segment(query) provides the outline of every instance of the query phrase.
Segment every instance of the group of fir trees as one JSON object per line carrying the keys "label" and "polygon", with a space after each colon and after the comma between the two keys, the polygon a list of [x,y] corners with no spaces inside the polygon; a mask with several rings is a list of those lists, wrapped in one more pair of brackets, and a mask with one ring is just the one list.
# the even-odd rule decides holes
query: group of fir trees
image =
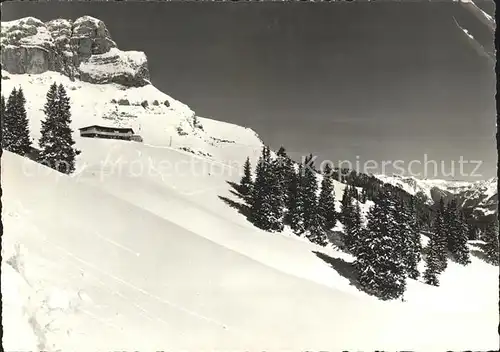
{"label": "group of fir trees", "polygon": [[[40,149],[37,161],[58,171],[64,173],[69,174],[73,172],[75,168],[75,158],[78,152],[74,147],[74,141],[72,137],[72,131],[70,127],[71,120],[70,101],[63,86],[53,83],[50,88],[47,94],[47,100],[44,107],[45,119],[42,123],[39,145]],[[22,89],[12,90],[6,104],[3,95],[1,99],[2,137],[2,148],[17,154],[25,156],[32,151],[27,114],[25,106],[26,102]]]}
{"label": "group of fir trees", "polygon": [[433,229],[431,238],[427,247],[428,251],[426,261],[426,269],[424,273],[424,279],[426,283],[436,286],[440,285],[438,276],[447,268],[447,261],[448,255],[458,263],[462,265],[466,265],[470,263],[470,255],[467,242],[470,232],[463,212],[458,209],[456,200],[452,199],[446,207],[444,201],[441,197],[437,208],[433,223]]}
{"label": "group of fir trees", "polygon": [[341,212],[337,214],[335,210],[335,199],[331,169],[328,164],[324,169],[320,189],[318,190],[317,172],[314,167],[312,156],[307,157],[304,162],[295,166],[282,147],[273,158],[268,147],[264,147],[255,169],[254,179],[249,159],[245,162],[244,173],[239,186],[240,193],[249,205],[249,220],[258,227],[270,231],[282,231],[286,224],[298,235],[305,234],[311,241],[323,245],[327,243],[326,232],[334,227],[338,219],[344,224],[343,242],[346,250],[356,257],[354,265],[360,286],[366,291],[383,299],[394,299],[400,297],[405,291],[407,277],[415,279],[420,275],[417,266],[420,261],[421,248],[417,215],[414,202],[410,199],[400,198],[397,193],[384,188],[380,189],[375,200],[375,204],[369,212],[367,226],[363,226],[359,200],[364,198],[365,191],[360,192],[352,185],[346,185],[341,204]]}
{"label": "group of fir trees", "polygon": [[335,226],[336,219],[334,190],[331,178],[331,168],[325,167],[323,179],[321,183],[321,190],[318,190],[318,180],[312,156],[307,157],[297,168],[282,146],[274,157],[268,147],[264,147],[255,169],[255,179],[252,178],[252,172],[249,159],[245,161],[244,173],[239,186],[240,193],[249,206],[249,220],[259,228],[269,231],[281,232],[286,224],[298,235],[304,235],[313,242],[323,246],[327,244],[327,231]]}
{"label": "group of fir trees", "polygon": [[[345,234],[349,239],[350,251],[356,258],[354,265],[357,275],[359,284],[363,290],[382,299],[395,299],[402,296],[406,287],[406,278],[418,279],[419,273],[417,266],[420,260],[421,247],[417,217],[414,204],[398,197],[387,190],[381,190],[378,194],[372,207],[367,216],[367,226],[363,228],[360,221],[355,231],[350,229],[355,227],[346,222],[345,227]],[[354,208],[354,218],[359,218],[359,202]],[[353,231],[354,236],[350,235],[349,231]]]}
{"label": "group of fir trees", "polygon": [[341,203],[340,219],[344,227],[343,240],[345,250],[356,256],[357,246],[359,239],[363,234],[363,232],[360,206],[358,201],[358,193],[357,188],[352,185],[346,185],[342,198]]}
{"label": "group of fir trees", "polygon": [[14,88],[10,94],[6,104],[3,94],[1,97],[1,109],[2,131],[2,149],[24,156],[28,154],[32,148],[28,120],[25,106],[26,102],[22,88],[16,89]]}
{"label": "group of fir trees", "polygon": [[[414,198],[401,197],[399,192],[390,187],[379,188],[373,197],[374,203],[367,216],[367,223],[364,227],[359,204],[367,201],[366,189],[359,192],[354,185],[346,185],[342,199],[340,213],[335,213],[335,201],[331,169],[328,165],[324,168],[320,191],[318,190],[317,173],[313,166],[311,155],[301,164],[295,165],[282,147],[273,158],[269,148],[265,147],[255,169],[255,182],[252,177],[252,171],[249,159],[245,162],[244,173],[240,183],[240,190],[250,209],[249,219],[258,227],[270,231],[282,231],[286,224],[298,235],[305,234],[311,241],[323,245],[327,243],[326,233],[335,226],[337,219],[344,225],[343,240],[345,250],[357,257],[354,263],[360,288],[383,299],[394,299],[402,296],[405,290],[407,277],[414,279],[419,277],[418,265],[421,259],[422,248],[420,238],[422,224],[419,210],[420,202]],[[440,199],[431,227],[433,233],[427,246],[426,267],[423,278],[427,284],[439,286],[438,276],[446,269],[448,255],[463,266],[471,262],[467,242],[470,232],[464,213],[458,209],[456,201],[452,200],[446,207],[443,199]],[[498,264],[498,224],[494,221],[485,232],[483,238],[485,242],[485,253],[491,262]]]}

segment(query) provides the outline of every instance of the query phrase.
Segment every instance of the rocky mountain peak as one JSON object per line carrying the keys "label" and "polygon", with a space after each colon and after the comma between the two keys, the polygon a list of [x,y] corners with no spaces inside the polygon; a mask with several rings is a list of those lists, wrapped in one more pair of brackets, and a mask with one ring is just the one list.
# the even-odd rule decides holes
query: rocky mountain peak
{"label": "rocky mountain peak", "polygon": [[13,21],[2,22],[1,29],[1,59],[2,69],[14,74],[37,74],[49,71],[56,71],[66,75],[72,79],[76,78],[93,83],[117,83],[127,86],[143,86],[149,83],[149,73],[147,65],[147,59],[144,53],[132,51],[122,51],[118,49],[103,21],[89,16],[84,16],[73,21],[65,19],[57,19],[45,22],[32,17],[28,17]]}

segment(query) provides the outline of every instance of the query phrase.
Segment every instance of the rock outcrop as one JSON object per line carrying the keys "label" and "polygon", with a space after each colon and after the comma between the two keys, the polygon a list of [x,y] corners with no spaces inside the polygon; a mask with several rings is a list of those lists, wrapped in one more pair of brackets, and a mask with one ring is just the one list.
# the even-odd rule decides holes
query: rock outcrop
{"label": "rock outcrop", "polygon": [[84,16],[74,21],[59,19],[53,20],[45,23],[33,17],[29,17],[14,21],[2,22],[1,33],[1,57],[2,69],[14,74],[37,74],[49,71],[55,71],[63,73],[72,79],[76,78],[93,83],[116,83],[128,86],[143,86],[149,83],[149,74],[146,55],[141,52],[119,50],[103,22],[90,16]]}

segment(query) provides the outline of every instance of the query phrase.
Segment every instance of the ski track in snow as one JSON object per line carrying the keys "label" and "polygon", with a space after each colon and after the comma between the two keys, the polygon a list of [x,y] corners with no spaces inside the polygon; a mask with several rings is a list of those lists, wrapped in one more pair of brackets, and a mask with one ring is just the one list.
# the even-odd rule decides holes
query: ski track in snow
{"label": "ski track in snow", "polygon": [[129,248],[106,237],[101,235],[98,230],[97,232],[96,230],[95,234],[97,237],[119,248],[125,251],[130,253],[135,256],[140,256],[140,253],[136,252]]}
{"label": "ski track in snow", "polygon": [[[241,331],[234,327],[229,326],[212,318],[202,315],[194,311],[192,311],[182,306],[170,301],[154,295],[147,291],[141,288],[136,286],[129,282],[125,280],[107,272],[80,258],[74,254],[67,250],[57,245],[51,244],[56,248],[68,256],[81,263],[116,281],[137,291],[151,298],[194,317],[208,322],[241,335],[246,335]],[[167,322],[161,321],[167,324]]]}

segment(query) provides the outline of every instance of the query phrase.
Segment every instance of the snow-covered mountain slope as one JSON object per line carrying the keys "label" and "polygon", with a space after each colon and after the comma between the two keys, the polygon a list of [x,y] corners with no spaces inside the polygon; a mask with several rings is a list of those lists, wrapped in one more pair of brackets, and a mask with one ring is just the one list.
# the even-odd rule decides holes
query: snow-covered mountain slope
{"label": "snow-covered mountain slope", "polygon": [[464,207],[472,208],[480,212],[485,215],[491,214],[497,210],[498,201],[497,188],[498,179],[496,177],[488,180],[474,181],[469,182],[465,181],[454,181],[435,179],[420,179],[413,177],[406,177],[398,175],[389,176],[380,174],[375,176],[383,182],[400,188],[410,194],[415,195],[420,194],[426,200],[428,204],[432,204],[437,201],[442,197],[447,198],[457,198],[459,206]]}
{"label": "snow-covered mountain slope", "polygon": [[72,126],[76,138],[79,128],[95,124],[106,126],[130,127],[145,140],[143,144],[187,150],[193,154],[205,156],[221,161],[243,162],[247,155],[255,159],[262,147],[262,143],[255,132],[250,129],[231,124],[198,117],[189,107],[160,91],[150,84],[142,87],[125,87],[115,83],[101,84],[94,84],[78,80],[72,81],[65,75],[50,71],[37,75],[12,74],[2,71],[2,94],[8,95],[13,88],[23,87],[27,102],[26,106],[30,124],[31,134],[36,144],[40,135],[41,122],[44,118],[43,107],[45,103],[47,91],[53,82],[64,85],[71,100]]}
{"label": "snow-covered mountain slope", "polygon": [[[406,296],[407,302],[380,302],[358,291],[340,274],[349,268],[349,258],[333,249],[323,249],[301,240],[238,225],[238,212],[220,214],[217,208],[210,211],[196,199],[162,187],[147,190],[142,180],[126,181],[132,175],[108,175],[109,181],[101,187],[82,179],[58,174],[19,156],[5,153],[2,159],[2,173],[5,234],[2,238],[3,260],[2,291],[9,299],[4,301],[4,326],[19,327],[4,332],[4,347],[15,351],[30,341],[40,349],[51,351],[59,350],[174,349],[237,349],[300,350],[307,348],[335,350],[342,349],[369,349],[373,344],[390,350],[406,346],[414,350],[469,349],[490,349],[499,342],[495,331],[486,327],[496,326],[496,268],[474,258],[471,266],[461,267],[452,263],[443,276],[441,287],[435,288],[411,280]],[[15,300],[9,292],[17,291],[23,292]],[[113,182],[118,184],[114,190],[105,191]],[[127,147],[141,145],[114,141]],[[316,256],[313,251],[325,253]]]}

